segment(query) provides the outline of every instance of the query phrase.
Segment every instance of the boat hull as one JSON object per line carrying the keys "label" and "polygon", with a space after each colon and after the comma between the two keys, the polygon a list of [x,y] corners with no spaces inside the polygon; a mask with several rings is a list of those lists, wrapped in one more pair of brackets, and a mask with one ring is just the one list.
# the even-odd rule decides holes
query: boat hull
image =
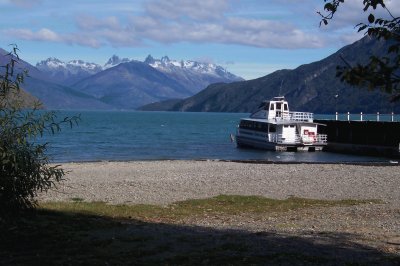
{"label": "boat hull", "polygon": [[326,145],[322,144],[310,144],[292,143],[294,144],[286,143],[279,143],[264,141],[259,140],[261,139],[255,139],[237,135],[236,138],[236,143],[238,147],[248,148],[252,148],[264,150],[279,151],[311,151],[309,152],[318,151],[322,151]]}

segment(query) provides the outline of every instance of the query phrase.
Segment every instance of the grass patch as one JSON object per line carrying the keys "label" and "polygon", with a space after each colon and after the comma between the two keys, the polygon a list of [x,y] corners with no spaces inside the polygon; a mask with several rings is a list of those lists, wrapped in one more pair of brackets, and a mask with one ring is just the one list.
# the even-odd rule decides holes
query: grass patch
{"label": "grass patch", "polygon": [[[238,265],[249,264],[253,265],[280,264],[290,265],[297,264],[317,265],[330,264],[345,264],[346,258],[339,260],[336,253],[328,258],[321,254],[328,250],[335,250],[337,247],[324,244],[319,246],[308,238],[290,238],[272,233],[260,234],[236,230],[224,230],[175,224],[173,222],[186,217],[213,215],[226,215],[281,212],[303,208],[346,206],[368,203],[382,203],[375,200],[353,200],[331,201],[291,198],[284,200],[277,200],[254,196],[221,195],[213,198],[182,201],[165,207],[150,205],[109,205],[103,202],[83,202],[79,200],[72,202],[60,202],[42,203],[36,213],[29,213],[13,224],[0,223],[0,265],[169,265]],[[351,259],[360,253],[352,248],[347,251]],[[378,254],[374,260],[378,265],[385,257]],[[338,236],[333,236],[336,242]]]}
{"label": "grass patch", "polygon": [[40,204],[40,208],[44,209],[89,215],[96,215],[114,218],[129,219],[137,219],[147,221],[173,221],[195,216],[202,217],[212,215],[234,215],[246,213],[269,213],[284,212],[303,208],[348,206],[371,203],[377,204],[382,202],[378,200],[354,200],[350,199],[344,200],[319,200],[291,197],[284,200],[271,199],[259,196],[220,195],[215,197],[204,199],[196,199],[177,202],[164,207],[155,205],[138,204],[134,205],[112,205],[102,202],[85,202],[78,200],[71,202],[49,202]]}
{"label": "grass patch", "polygon": [[71,201],[74,202],[83,202],[84,200],[84,199],[77,197],[71,198]]}

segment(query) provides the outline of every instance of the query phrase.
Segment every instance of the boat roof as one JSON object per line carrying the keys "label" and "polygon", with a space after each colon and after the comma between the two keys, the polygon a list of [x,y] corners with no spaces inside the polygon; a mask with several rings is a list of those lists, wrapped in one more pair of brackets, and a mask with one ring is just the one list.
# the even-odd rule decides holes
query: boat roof
{"label": "boat roof", "polygon": [[325,124],[317,123],[313,122],[301,121],[280,120],[272,120],[253,118],[242,118],[241,121],[243,120],[250,121],[258,122],[262,123],[280,125],[291,125],[302,124],[306,124],[319,125],[326,126]]}
{"label": "boat roof", "polygon": [[277,97],[273,97],[270,101],[285,101],[285,97],[283,96],[275,96]]}

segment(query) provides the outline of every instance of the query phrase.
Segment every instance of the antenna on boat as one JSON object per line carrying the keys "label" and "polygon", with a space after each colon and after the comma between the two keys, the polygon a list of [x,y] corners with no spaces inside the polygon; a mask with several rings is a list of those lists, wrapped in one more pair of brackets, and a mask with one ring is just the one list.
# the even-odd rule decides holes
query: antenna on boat
{"label": "antenna on boat", "polygon": [[279,94],[277,95],[281,96],[281,91],[283,83],[283,80],[281,80],[281,82],[279,90]]}

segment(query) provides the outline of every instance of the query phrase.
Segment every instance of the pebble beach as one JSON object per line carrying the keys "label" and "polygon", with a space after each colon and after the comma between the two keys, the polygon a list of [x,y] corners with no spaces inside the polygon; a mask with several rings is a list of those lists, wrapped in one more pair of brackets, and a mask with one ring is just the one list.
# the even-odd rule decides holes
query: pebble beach
{"label": "pebble beach", "polygon": [[[330,208],[316,207],[277,213],[224,215],[210,215],[189,217],[175,222],[179,226],[174,229],[164,229],[172,226],[157,220],[150,227],[162,228],[162,233],[169,236],[165,239],[151,230],[143,231],[143,226],[131,225],[121,234],[125,235],[128,229],[134,234],[140,234],[157,239],[157,245],[166,241],[181,252],[182,248],[181,241],[186,235],[185,230],[207,232],[207,239],[201,243],[206,247],[212,247],[218,243],[248,243],[252,248],[245,252],[247,257],[255,256],[253,251],[263,247],[269,251],[262,250],[259,254],[282,252],[282,244],[286,251],[296,252],[300,249],[303,255],[329,258],[333,262],[326,265],[345,265],[349,262],[362,263],[366,265],[397,265],[400,260],[400,167],[396,165],[379,166],[374,165],[324,164],[273,164],[215,161],[131,161],[129,162],[105,162],[69,163],[61,165],[67,172],[65,180],[49,191],[40,195],[39,201],[101,201],[110,204],[152,204],[164,206],[171,203],[188,199],[207,198],[222,194],[239,195],[257,195],[277,199],[284,199],[292,196],[305,198],[334,200],[349,199],[371,200],[371,202],[359,205],[328,207]],[[272,236],[271,240],[264,245],[256,245],[267,236]],[[243,236],[238,236],[230,242],[232,232],[242,232]],[[196,241],[190,247],[197,251]],[[293,265],[288,258],[287,265]]]}
{"label": "pebble beach", "polygon": [[39,196],[41,201],[67,201],[78,198],[87,201],[102,201],[112,204],[134,204],[138,203],[164,205],[174,202],[189,199],[210,197],[222,194],[249,195],[258,195],[270,198],[283,199],[291,196],[318,199],[379,199],[392,205],[400,206],[400,166],[392,166],[348,165],[340,164],[262,164],[216,161],[146,161],[69,163],[61,165],[66,171],[65,180],[49,191]]}

